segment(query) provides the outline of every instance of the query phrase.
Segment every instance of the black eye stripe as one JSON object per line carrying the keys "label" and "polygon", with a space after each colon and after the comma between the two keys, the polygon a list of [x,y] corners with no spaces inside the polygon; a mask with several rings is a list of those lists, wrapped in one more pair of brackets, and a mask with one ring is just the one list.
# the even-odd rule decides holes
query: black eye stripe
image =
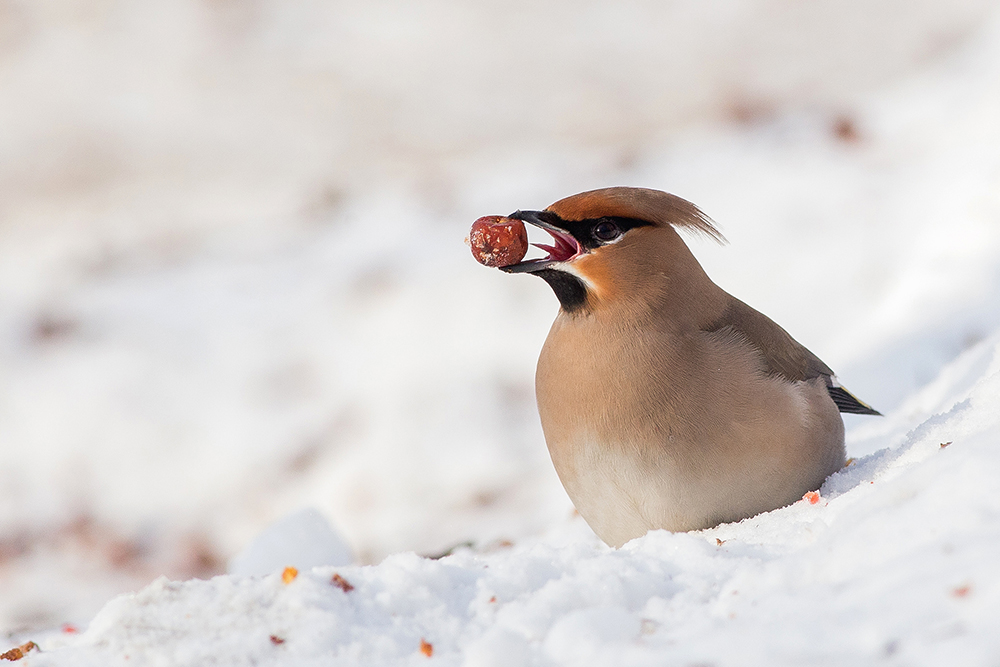
{"label": "black eye stripe", "polygon": [[595,239],[593,232],[598,224],[607,222],[616,226],[620,232],[619,236],[626,233],[631,229],[643,226],[652,226],[653,223],[638,219],[612,216],[587,219],[577,221],[567,221],[561,220],[556,224],[571,233],[584,248],[589,250],[601,246],[602,242]]}

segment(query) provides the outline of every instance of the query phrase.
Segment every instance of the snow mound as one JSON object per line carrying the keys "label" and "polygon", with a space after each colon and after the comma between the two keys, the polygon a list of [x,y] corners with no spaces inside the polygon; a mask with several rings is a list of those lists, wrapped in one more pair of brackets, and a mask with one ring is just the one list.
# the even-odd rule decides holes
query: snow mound
{"label": "snow mound", "polygon": [[299,567],[310,568],[325,565],[347,565],[354,561],[349,546],[319,511],[313,508],[306,508],[282,518],[269,526],[229,563],[228,573],[239,576],[264,575],[294,561]]}
{"label": "snow mound", "polygon": [[915,398],[930,414],[914,428],[889,417],[884,438],[902,437],[901,445],[856,460],[826,482],[816,503],[808,500],[737,523],[687,535],[656,531],[613,551],[581,529],[570,541],[551,540],[483,553],[464,550],[436,561],[408,553],[390,556],[378,565],[314,568],[285,583],[279,571],[262,577],[227,576],[182,582],[160,579],[134,595],[121,596],[104,607],[85,632],[37,638],[42,651],[28,654],[24,665],[160,664],[165,665],[357,665],[438,664],[470,665],[865,664],[884,658],[907,664],[983,664],[1000,658],[1000,584],[994,572],[1000,557],[1000,497],[995,490],[1000,471],[1000,331],[946,367],[939,378]]}

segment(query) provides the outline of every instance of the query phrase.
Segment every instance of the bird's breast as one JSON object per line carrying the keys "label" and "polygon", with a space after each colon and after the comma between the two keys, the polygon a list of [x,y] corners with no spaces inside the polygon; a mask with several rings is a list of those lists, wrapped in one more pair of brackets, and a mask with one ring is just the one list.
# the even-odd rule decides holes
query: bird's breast
{"label": "bird's breast", "polygon": [[676,531],[704,528],[756,514],[794,501],[840,467],[843,460],[843,425],[821,382],[789,382],[760,372],[760,361],[753,351],[720,346],[709,336],[674,336],[658,331],[653,336],[601,327],[599,319],[559,316],[540,355],[536,376],[536,395],[545,438],[556,471],[578,510],[602,539],[615,547],[656,527]]}

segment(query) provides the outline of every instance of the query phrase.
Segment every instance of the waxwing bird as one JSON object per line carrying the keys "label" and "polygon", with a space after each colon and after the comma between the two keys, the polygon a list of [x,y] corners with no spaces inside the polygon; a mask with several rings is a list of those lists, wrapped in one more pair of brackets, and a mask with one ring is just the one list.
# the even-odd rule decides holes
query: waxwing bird
{"label": "waxwing bird", "polygon": [[844,428],[839,412],[880,414],[841,387],[830,368],[771,320],[713,284],[675,229],[688,229],[722,240],[712,221],[693,204],[668,193],[641,188],[615,187],[581,193],[561,200],[542,211],[518,211],[510,216],[546,230],[554,239],[552,245],[539,245],[548,256],[503,267],[508,273],[531,273],[547,281],[562,306],[541,351],[536,372],[536,396],[545,439],[558,475],[579,512],[602,540],[615,547],[652,529],[690,531],[735,521],[793,503],[845,465]]}

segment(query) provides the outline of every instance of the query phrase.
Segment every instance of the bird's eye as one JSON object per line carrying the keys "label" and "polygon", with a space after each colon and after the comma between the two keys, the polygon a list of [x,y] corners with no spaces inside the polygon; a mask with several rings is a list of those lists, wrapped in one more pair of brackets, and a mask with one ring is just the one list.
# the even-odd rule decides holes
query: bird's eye
{"label": "bird's eye", "polygon": [[622,233],[619,227],[612,222],[606,220],[597,223],[592,229],[592,235],[597,241],[607,243],[615,240],[620,237]]}

